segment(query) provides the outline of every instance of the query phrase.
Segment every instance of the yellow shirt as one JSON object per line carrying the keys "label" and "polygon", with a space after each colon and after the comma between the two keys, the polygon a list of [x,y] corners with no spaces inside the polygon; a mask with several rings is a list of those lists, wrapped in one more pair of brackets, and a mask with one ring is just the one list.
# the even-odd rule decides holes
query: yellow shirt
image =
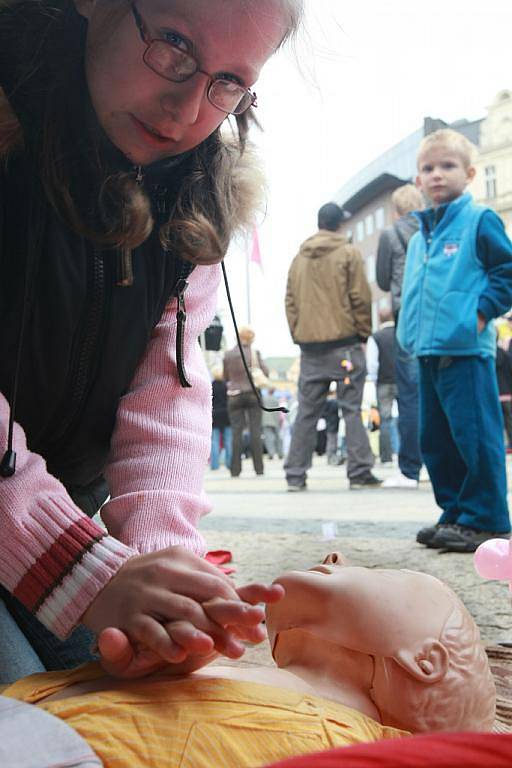
{"label": "yellow shirt", "polygon": [[103,761],[106,768],[258,768],[287,757],[343,746],[403,736],[405,732],[384,726],[346,706],[323,699],[261,684],[214,678],[192,678],[124,681],[119,689],[88,693],[61,700],[42,702],[45,697],[76,683],[103,677],[98,665],[90,664],[69,672],[43,673],[26,678],[5,689],[4,695],[35,704],[68,723],[84,738]]}

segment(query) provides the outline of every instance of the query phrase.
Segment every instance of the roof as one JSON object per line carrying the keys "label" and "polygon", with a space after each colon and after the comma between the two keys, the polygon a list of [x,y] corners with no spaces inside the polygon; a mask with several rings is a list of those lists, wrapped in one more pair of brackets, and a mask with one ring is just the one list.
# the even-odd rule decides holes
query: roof
{"label": "roof", "polygon": [[471,141],[478,146],[480,137],[480,129],[482,120],[470,121],[463,119],[450,124],[439,119],[427,117],[424,121],[423,126],[392,147],[365,167],[338,190],[334,198],[336,203],[354,215],[366,205],[384,192],[391,191],[404,184],[411,181],[416,175],[416,157],[418,145],[425,136],[441,128],[451,127],[463,134]]}

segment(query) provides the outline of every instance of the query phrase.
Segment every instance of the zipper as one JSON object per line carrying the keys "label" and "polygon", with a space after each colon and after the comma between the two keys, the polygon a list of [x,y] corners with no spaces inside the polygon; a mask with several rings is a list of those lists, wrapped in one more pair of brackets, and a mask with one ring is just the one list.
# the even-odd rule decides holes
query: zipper
{"label": "zipper", "polygon": [[105,278],[104,264],[100,251],[95,246],[93,257],[93,270],[92,293],[90,304],[90,310],[87,318],[83,340],[80,352],[72,369],[70,379],[72,383],[72,390],[68,402],[70,406],[68,411],[69,415],[59,433],[56,442],[63,442],[73,430],[80,416],[87,393],[92,365],[97,349],[104,312]]}
{"label": "zipper", "polygon": [[176,285],[175,294],[177,301],[177,313],[176,358],[177,370],[180,383],[183,388],[191,388],[192,386],[188,378],[185,367],[184,356],[184,349],[185,331],[187,315],[185,301],[185,293],[189,284],[185,276],[180,276],[187,270],[187,277],[191,270],[188,269],[188,265],[183,265]]}
{"label": "zipper", "polygon": [[432,233],[429,229],[428,235],[425,237],[426,245],[426,249],[425,254],[423,258],[423,271],[421,283],[420,295],[419,299],[418,318],[418,328],[421,328],[422,322],[422,314],[423,302],[424,288],[425,284],[429,258],[429,251],[432,241]]}

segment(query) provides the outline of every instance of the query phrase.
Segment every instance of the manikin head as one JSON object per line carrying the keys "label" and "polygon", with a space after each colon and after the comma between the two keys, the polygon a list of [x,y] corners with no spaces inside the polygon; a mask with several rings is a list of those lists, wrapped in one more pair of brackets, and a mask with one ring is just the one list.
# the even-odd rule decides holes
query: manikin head
{"label": "manikin head", "polygon": [[489,730],[492,726],[495,714],[495,688],[477,626],[461,602],[447,586],[432,576],[414,571],[374,569],[351,566],[337,553],[327,557],[323,564],[308,571],[293,571],[280,576],[276,581],[285,587],[286,594],[281,603],[267,607],[267,624],[273,655],[277,665],[299,675],[304,671],[308,679],[329,680],[340,686],[356,686],[361,696],[372,701],[383,724],[414,732],[445,730]]}

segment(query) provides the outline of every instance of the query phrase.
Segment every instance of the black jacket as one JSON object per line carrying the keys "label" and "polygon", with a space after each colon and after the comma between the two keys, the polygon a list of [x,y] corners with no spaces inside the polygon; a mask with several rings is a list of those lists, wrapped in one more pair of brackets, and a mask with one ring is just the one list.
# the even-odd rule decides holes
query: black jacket
{"label": "black jacket", "polygon": [[384,230],[380,237],[378,247],[376,269],[376,277],[378,285],[383,291],[391,291],[392,307],[393,313],[396,318],[400,309],[402,286],[405,267],[407,248],[408,243],[413,234],[418,230],[419,224],[415,216],[409,213]]}
{"label": "black jacket", "polygon": [[[166,304],[174,294],[178,278],[191,270],[174,254],[163,250],[158,238],[158,225],[150,238],[133,252],[134,283],[129,287],[118,286],[118,252],[102,249],[70,230],[46,204],[40,200],[41,236],[35,248],[29,248],[27,232],[33,224],[27,206],[34,189],[34,167],[28,162],[30,142],[37,139],[38,97],[44,78],[19,90],[16,86],[17,73],[9,68],[11,51],[6,51],[5,17],[1,11],[0,26],[0,81],[24,128],[26,150],[11,158],[0,177],[0,355],[0,392],[12,400],[15,363],[20,343],[20,326],[28,262],[32,266],[34,279],[23,342],[21,368],[15,416],[26,432],[29,448],[45,457],[49,470],[70,489],[89,484],[100,476],[107,457],[119,400],[127,389]],[[189,167],[188,158],[151,167],[144,180],[157,222],[166,218]],[[87,160],[86,145],[76,144],[75,182],[80,186],[84,214],[97,192],[82,161]],[[69,134],[79,142],[87,124],[87,115],[73,114]],[[24,17],[24,34],[17,37],[17,44],[27,53],[29,31]],[[78,79],[77,88],[82,88],[81,102],[86,110],[87,94],[83,79]],[[125,162],[114,147],[105,145],[114,162]]]}

